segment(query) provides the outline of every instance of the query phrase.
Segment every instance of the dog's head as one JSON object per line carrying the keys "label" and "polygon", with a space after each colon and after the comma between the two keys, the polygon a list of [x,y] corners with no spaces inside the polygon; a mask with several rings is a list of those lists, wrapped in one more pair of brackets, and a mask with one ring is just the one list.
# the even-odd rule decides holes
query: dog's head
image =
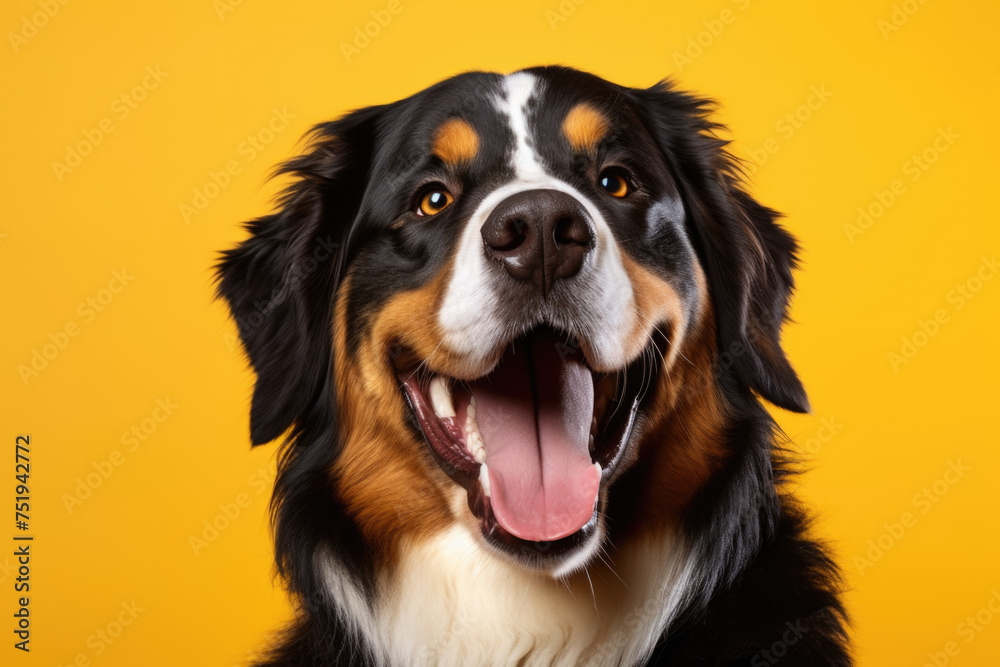
{"label": "dog's head", "polygon": [[229,303],[257,378],[251,409],[251,440],[260,445],[287,433],[299,474],[278,480],[282,500],[296,495],[298,483],[330,495],[371,550],[387,549],[458,522],[481,536],[482,544],[529,567],[562,574],[586,563],[610,530],[627,530],[634,517],[682,512],[726,453],[717,450],[728,404],[758,395],[793,411],[807,410],[804,391],[778,344],[792,281],[795,243],[774,221],[775,213],[747,196],[708,116],[709,104],[661,84],[648,89],[626,88],[574,70],[550,67],[508,74],[470,73],[450,79],[399,102],[360,110],[314,129],[309,151],[282,167],[293,178],[275,214],[250,223],[250,238],[226,254],[220,266],[220,293]]}

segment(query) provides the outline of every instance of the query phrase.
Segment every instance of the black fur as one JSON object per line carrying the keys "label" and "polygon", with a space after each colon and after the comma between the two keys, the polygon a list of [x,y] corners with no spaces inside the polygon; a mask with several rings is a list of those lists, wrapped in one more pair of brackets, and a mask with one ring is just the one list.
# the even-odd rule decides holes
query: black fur
{"label": "black fur", "polygon": [[[351,345],[369,310],[396,292],[426,281],[453,246],[459,222],[489,188],[503,183],[511,174],[489,166],[501,162],[496,154],[481,155],[468,173],[469,200],[424,236],[389,226],[410,203],[403,194],[426,168],[416,140],[457,105],[480,118],[496,112],[472,100],[499,82],[497,75],[472,72],[395,104],[363,109],[315,128],[308,152],[280,169],[294,179],[280,198],[278,213],[248,223],[249,239],[225,253],[218,267],[219,295],[228,302],[257,378],[251,409],[251,441],[257,446],[286,434],[272,506],[278,571],[299,603],[299,618],[261,665],[372,665],[372,651],[336,612],[313,565],[319,549],[333,554],[372,600],[375,593],[372,554],[331,490],[328,473],[339,452],[331,331],[335,292],[347,272],[383,276],[352,287],[348,304]],[[622,98],[657,146],[686,212],[683,226],[705,271],[716,320],[719,360],[714,375],[731,408],[726,466],[701,493],[684,527],[700,550],[701,574],[680,617],[670,627],[647,664],[694,665],[772,665],[761,653],[782,641],[790,622],[808,629],[780,657],[780,665],[849,665],[844,609],[838,599],[838,572],[823,547],[807,538],[804,512],[780,493],[782,479],[792,467],[775,441],[775,426],[753,392],[787,410],[808,411],[805,391],[781,349],[779,337],[793,283],[796,243],[775,221],[778,214],[754,201],[742,188],[736,164],[715,134],[720,128],[709,119],[710,104],[662,83],[645,90],[615,87],[592,76],[564,68],[538,68],[535,75],[587,95]],[[499,118],[485,125],[487,152],[509,140]],[[625,238],[621,242],[642,254],[641,244]],[[546,160],[561,159],[553,150]]]}
{"label": "black fur", "polygon": [[754,201],[741,187],[737,165],[724,148],[726,143],[714,134],[723,128],[709,119],[712,103],[678,92],[665,82],[646,90],[634,92],[680,185],[685,206],[690,215],[688,227],[708,277],[718,324],[720,349],[746,351],[734,356],[734,370],[743,384],[778,406],[801,413],[810,410],[804,389],[780,347],[780,333],[793,283],[791,272],[796,265],[797,246],[793,238],[774,222],[778,213]]}

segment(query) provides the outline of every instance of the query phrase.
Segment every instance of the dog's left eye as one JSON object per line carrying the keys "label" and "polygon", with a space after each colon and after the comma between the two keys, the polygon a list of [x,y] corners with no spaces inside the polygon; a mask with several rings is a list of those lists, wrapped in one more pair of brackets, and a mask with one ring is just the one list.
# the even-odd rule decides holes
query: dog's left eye
{"label": "dog's left eye", "polygon": [[417,211],[417,215],[424,216],[432,216],[442,211],[454,201],[453,196],[446,190],[439,188],[435,188],[425,193],[422,197]]}
{"label": "dog's left eye", "polygon": [[624,198],[632,191],[628,181],[623,173],[618,169],[605,169],[601,174],[598,180],[599,186],[609,194],[617,198]]}

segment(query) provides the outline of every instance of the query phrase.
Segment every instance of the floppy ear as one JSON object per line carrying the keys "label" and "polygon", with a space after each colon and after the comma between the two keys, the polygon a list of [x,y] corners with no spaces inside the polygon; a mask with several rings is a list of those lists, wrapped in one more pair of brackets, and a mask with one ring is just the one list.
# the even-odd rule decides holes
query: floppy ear
{"label": "floppy ear", "polygon": [[719,353],[725,355],[739,381],[774,404],[794,412],[808,412],[809,406],[804,388],[787,359],[780,343],[780,328],[786,319],[788,300],[794,286],[792,271],[797,265],[797,243],[776,221],[779,214],[755,201],[742,187],[736,162],[725,150],[726,142],[715,135],[721,126],[708,119],[714,107],[710,102],[674,90],[671,84],[663,81],[650,89],[635,91],[649,115],[647,119],[678,182],[688,215],[687,228],[705,271],[716,318]]}
{"label": "floppy ear", "polygon": [[223,252],[217,266],[218,296],[226,301],[237,324],[241,340],[257,376],[251,405],[250,424],[252,444],[257,445],[271,441],[302,420],[316,402],[330,400],[332,348],[333,300],[344,261],[346,239],[358,211],[367,176],[375,123],[382,107],[371,107],[311,129],[308,151],[279,167],[276,174],[290,174],[294,180],[279,196],[277,213],[247,223],[250,237],[236,247]]}

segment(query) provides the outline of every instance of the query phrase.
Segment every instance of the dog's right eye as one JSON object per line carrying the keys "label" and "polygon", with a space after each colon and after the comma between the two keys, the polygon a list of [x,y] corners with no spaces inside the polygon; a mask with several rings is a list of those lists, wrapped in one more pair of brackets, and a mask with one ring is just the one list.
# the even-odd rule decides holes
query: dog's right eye
{"label": "dog's right eye", "polygon": [[435,188],[426,192],[422,197],[416,213],[419,216],[432,216],[439,213],[452,203],[454,199],[452,195],[446,190],[442,188]]}

